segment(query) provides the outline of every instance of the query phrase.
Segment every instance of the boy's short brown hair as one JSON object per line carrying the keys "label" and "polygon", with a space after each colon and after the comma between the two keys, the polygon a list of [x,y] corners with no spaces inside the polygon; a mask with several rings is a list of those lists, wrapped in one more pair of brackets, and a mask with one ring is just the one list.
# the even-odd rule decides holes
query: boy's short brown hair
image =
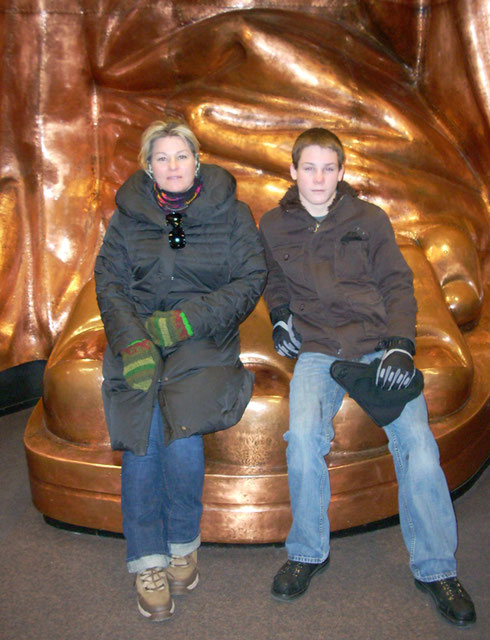
{"label": "boy's short brown hair", "polygon": [[345,159],[345,155],[342,143],[337,136],[330,131],[324,128],[317,127],[311,128],[301,133],[296,140],[293,146],[292,153],[292,163],[297,170],[301,154],[306,147],[315,145],[333,150],[337,155],[339,168],[343,166]]}

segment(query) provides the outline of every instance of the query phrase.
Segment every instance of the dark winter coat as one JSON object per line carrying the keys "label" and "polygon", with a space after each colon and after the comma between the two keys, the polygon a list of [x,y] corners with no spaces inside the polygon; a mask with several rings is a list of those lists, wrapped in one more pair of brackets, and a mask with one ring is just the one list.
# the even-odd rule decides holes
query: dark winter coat
{"label": "dark winter coat", "polygon": [[[140,456],[146,453],[150,420],[157,397],[163,413],[166,442],[197,433],[205,433],[228,427],[238,422],[251,396],[254,375],[244,368],[239,358],[240,348],[238,326],[255,306],[264,286],[266,271],[263,249],[255,224],[247,206],[236,200],[236,181],[225,169],[212,165],[201,165],[203,189],[183,215],[183,226],[187,241],[185,248],[174,251],[169,245],[166,219],[152,194],[152,180],[141,170],[132,175],[116,193],[117,209],[110,222],[95,267],[97,298],[108,342],[103,365],[103,396],[106,419],[113,449],[129,449]],[[133,341],[148,338],[143,322],[156,310],[166,311],[173,309],[184,310],[194,332],[191,338],[168,349],[160,350],[161,357],[153,385],[147,393],[130,388],[123,377],[120,351]]]}
{"label": "dark winter coat", "polygon": [[302,337],[301,352],[309,351],[341,356],[345,359],[354,358],[373,352],[381,338],[396,336],[408,338],[415,343],[415,327],[416,305],[413,290],[413,276],[397,245],[389,217],[379,207],[359,199],[348,183],[340,182],[338,189],[338,196],[325,219],[319,224],[306,210],[300,202],[296,184],[290,188],[277,207],[263,216],[260,225],[269,273],[264,296],[270,310],[283,305],[288,305],[293,314],[295,327]]}

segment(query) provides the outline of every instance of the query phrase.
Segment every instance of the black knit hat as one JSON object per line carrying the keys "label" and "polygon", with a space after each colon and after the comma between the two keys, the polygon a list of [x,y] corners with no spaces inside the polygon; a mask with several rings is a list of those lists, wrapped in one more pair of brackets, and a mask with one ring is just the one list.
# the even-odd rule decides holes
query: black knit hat
{"label": "black knit hat", "polygon": [[417,368],[415,374],[409,386],[399,390],[387,390],[376,386],[376,374],[380,361],[379,357],[368,364],[350,361],[338,360],[331,365],[330,372],[333,379],[346,390],[349,394],[378,426],[386,426],[400,416],[406,404],[417,397],[423,390],[424,382],[423,375]]}

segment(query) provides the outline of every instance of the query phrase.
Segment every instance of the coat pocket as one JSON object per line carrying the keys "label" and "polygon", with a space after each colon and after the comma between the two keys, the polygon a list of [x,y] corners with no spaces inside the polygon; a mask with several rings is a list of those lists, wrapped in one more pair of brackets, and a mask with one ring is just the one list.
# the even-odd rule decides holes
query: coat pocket
{"label": "coat pocket", "polygon": [[305,249],[303,241],[302,243],[294,244],[289,243],[284,245],[276,246],[271,247],[272,254],[276,262],[289,280],[297,285],[303,286],[306,284],[305,265]]}
{"label": "coat pocket", "polygon": [[335,242],[335,247],[334,270],[337,281],[342,282],[354,282],[365,279],[368,274],[368,254],[369,244],[365,232],[356,233],[351,231]]}

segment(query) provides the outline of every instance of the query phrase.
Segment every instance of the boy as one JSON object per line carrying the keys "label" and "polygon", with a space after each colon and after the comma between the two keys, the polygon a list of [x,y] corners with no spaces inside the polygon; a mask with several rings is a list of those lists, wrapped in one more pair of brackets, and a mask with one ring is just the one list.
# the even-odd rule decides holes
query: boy
{"label": "boy", "polygon": [[[330,499],[329,471],[324,459],[334,436],[332,421],[340,407],[345,390],[330,375],[330,367],[337,359],[370,363],[378,357],[375,388],[395,395],[409,386],[414,375],[416,301],[413,292],[413,276],[397,245],[389,219],[381,209],[357,198],[352,188],[344,180],[344,152],[340,139],[324,128],[312,128],[300,134],[293,147],[290,171],[294,182],[277,207],[262,217],[260,228],[266,252],[269,274],[264,295],[270,311],[275,349],[284,357],[298,358],[291,383],[289,429],[286,433],[289,486],[293,521],[286,543],[289,558],[273,579],[272,595],[280,601],[291,601],[306,592],[312,577],[325,569],[329,561],[329,524],[327,512]],[[476,620],[474,605],[456,577],[455,553],[457,542],[455,517],[444,473],[440,467],[438,447],[429,428],[425,400],[421,394],[406,404],[400,416],[384,427],[393,457],[399,488],[399,506],[401,527],[417,587],[431,594],[440,613],[457,626],[467,626]]]}

